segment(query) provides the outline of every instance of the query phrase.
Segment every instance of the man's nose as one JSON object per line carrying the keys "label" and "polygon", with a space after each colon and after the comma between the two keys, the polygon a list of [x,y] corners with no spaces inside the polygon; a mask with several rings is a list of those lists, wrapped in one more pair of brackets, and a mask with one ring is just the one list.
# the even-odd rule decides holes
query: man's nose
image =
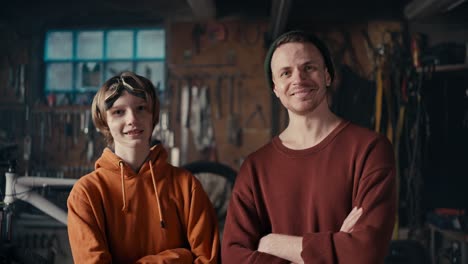
{"label": "man's nose", "polygon": [[305,73],[305,72],[300,69],[295,69],[292,73],[292,77],[294,82],[300,82],[304,80],[306,78]]}

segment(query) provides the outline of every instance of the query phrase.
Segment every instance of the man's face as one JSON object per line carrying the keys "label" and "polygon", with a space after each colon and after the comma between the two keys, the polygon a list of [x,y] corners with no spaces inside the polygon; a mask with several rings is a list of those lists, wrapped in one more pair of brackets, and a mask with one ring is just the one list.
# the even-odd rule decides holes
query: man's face
{"label": "man's face", "polygon": [[119,156],[119,152],[129,148],[148,147],[150,143],[150,138],[153,130],[152,123],[152,110],[150,105],[142,98],[133,95],[125,91],[124,91],[114,103],[111,108],[106,111],[107,119],[107,123],[111,134],[114,140],[115,153]]}
{"label": "man's face", "polygon": [[319,107],[328,107],[326,100],[327,95],[326,86],[329,86],[331,81],[330,75],[325,67],[323,57],[317,48],[312,43],[304,43],[293,42],[286,43],[278,47],[273,54],[271,62],[272,75],[274,86],[274,92],[286,108],[290,111],[299,115],[313,112]]}

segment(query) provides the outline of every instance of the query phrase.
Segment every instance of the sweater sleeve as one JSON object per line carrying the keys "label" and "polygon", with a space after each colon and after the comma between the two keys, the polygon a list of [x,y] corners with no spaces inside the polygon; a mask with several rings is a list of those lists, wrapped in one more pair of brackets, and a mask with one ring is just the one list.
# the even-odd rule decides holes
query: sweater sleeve
{"label": "sweater sleeve", "polygon": [[142,258],[137,261],[136,264],[189,264],[193,263],[193,257],[192,253],[188,250],[184,248],[177,248],[173,249],[169,249],[161,252],[156,255],[149,255]]}
{"label": "sweater sleeve", "polygon": [[89,202],[81,197],[86,197],[86,195],[77,193],[77,189],[73,189],[67,201],[68,211],[68,230],[69,240],[73,257],[75,263],[112,263],[112,258],[109,252],[105,235],[102,231],[104,228],[98,219],[104,219],[102,212],[93,208]]}
{"label": "sweater sleeve", "polygon": [[329,232],[309,233],[304,235],[303,240],[303,250],[301,255],[305,263],[382,263],[387,253],[390,240],[395,221],[396,207],[396,191],[395,170],[393,149],[388,141],[385,139],[376,142],[366,155],[361,175],[357,184],[356,193],[353,197],[353,206],[363,207],[363,214],[354,227],[354,229],[351,233],[339,232]]}
{"label": "sweater sleeve", "polygon": [[248,180],[250,173],[244,163],[239,172],[236,181],[230,200],[226,219],[224,229],[222,241],[222,258],[223,264],[230,264],[249,263],[254,264],[259,263],[285,264],[290,262],[269,254],[257,251],[258,245],[261,238],[271,232],[264,232],[265,227],[262,224],[262,218],[259,214],[255,206],[253,193]]}
{"label": "sweater sleeve", "polygon": [[187,236],[194,258],[193,263],[197,264],[206,263],[218,263],[219,259],[219,235],[218,230],[217,217],[210,201],[201,184],[194,178],[195,185],[192,191],[189,206],[187,207],[188,211],[187,226]]}

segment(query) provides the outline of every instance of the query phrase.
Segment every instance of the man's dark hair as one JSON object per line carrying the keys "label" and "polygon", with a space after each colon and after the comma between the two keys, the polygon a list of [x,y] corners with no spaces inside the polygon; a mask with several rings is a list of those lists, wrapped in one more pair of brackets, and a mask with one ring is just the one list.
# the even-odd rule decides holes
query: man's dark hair
{"label": "man's dark hair", "polygon": [[334,66],[329,49],[328,48],[325,43],[312,33],[307,32],[299,30],[293,30],[285,33],[278,37],[270,46],[266,56],[264,64],[264,68],[266,75],[269,88],[273,89],[274,86],[272,78],[271,63],[272,57],[275,50],[280,46],[286,43],[311,43],[318,49],[322,56],[326,67],[331,78],[331,82],[333,82],[335,74]]}

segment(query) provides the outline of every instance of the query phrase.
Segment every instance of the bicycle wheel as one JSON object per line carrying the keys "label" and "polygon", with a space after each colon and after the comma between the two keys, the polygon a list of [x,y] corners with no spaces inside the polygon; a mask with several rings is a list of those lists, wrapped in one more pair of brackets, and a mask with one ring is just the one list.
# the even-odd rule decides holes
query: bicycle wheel
{"label": "bicycle wheel", "polygon": [[191,172],[201,183],[211,202],[216,212],[218,219],[218,223],[220,235],[220,240],[222,237],[225,219],[229,202],[229,201],[237,172],[230,167],[221,163],[205,161],[197,161],[181,166]]}

